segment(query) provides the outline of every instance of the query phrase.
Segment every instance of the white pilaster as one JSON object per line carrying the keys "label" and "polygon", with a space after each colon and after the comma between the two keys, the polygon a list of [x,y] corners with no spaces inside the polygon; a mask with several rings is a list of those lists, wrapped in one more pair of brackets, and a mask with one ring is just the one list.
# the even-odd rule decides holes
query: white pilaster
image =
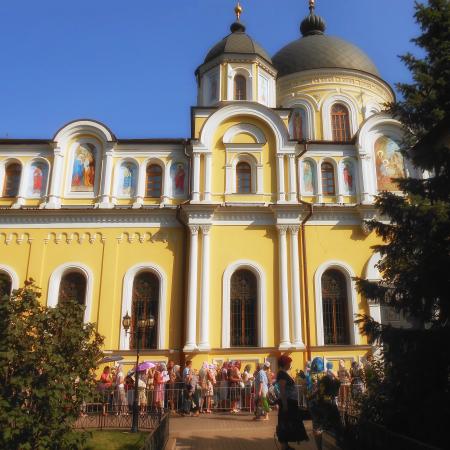
{"label": "white pilaster", "polygon": [[340,203],[344,203],[344,194],[343,177],[341,169],[341,164],[337,164],[336,167],[336,183],[337,187],[336,194],[337,202]]}
{"label": "white pilaster", "polygon": [[209,325],[210,321],[209,314],[210,290],[210,225],[202,225],[201,228],[203,237],[202,246],[202,273],[200,317],[199,351],[205,351],[210,350],[211,347],[209,341]]}
{"label": "white pilaster", "polygon": [[199,225],[193,225],[189,226],[190,232],[190,246],[189,269],[188,294],[187,307],[187,313],[186,318],[187,322],[186,327],[186,343],[183,351],[193,351],[197,349],[196,341],[197,295],[198,265],[198,237]]}
{"label": "white pilaster", "polygon": [[103,171],[101,183],[101,192],[100,197],[99,208],[109,209],[114,207],[114,205],[111,201],[112,176],[113,166],[113,153],[110,149],[109,151],[105,151],[103,159]]}
{"label": "white pilaster", "polygon": [[287,255],[287,238],[286,234],[287,230],[287,225],[277,225],[279,241],[279,267],[280,289],[280,344],[279,349],[287,349],[291,347],[290,336],[289,308],[288,291]]}
{"label": "white pilaster", "polygon": [[135,203],[133,204],[133,208],[138,208],[142,207],[144,200],[146,188],[146,185],[147,167],[145,163],[140,165],[139,169],[137,186],[136,197]]}
{"label": "white pilaster", "polygon": [[256,183],[256,193],[261,195],[264,193],[263,182],[263,164],[257,164],[256,171],[257,176]]}
{"label": "white pilaster", "polygon": [[15,203],[12,206],[13,209],[19,209],[25,202],[26,193],[28,180],[28,175],[26,172],[26,167],[24,166],[21,171],[19,184],[19,188],[17,194]]}
{"label": "white pilaster", "polygon": [[284,170],[285,172],[284,165],[284,154],[278,154],[277,157],[277,169],[278,191],[278,202],[284,202],[285,200],[285,181]]}
{"label": "white pilaster", "polygon": [[193,156],[193,163],[192,186],[192,200],[198,202],[200,199],[200,153],[194,153]]}
{"label": "white pilaster", "polygon": [[319,162],[321,163],[316,164],[316,171],[317,187],[316,202],[318,203],[322,203],[323,201],[323,194],[322,181],[321,164],[323,163]]}
{"label": "white pilaster", "polygon": [[[361,155],[359,161],[360,168],[359,172],[360,174],[360,184],[359,182],[360,190],[360,200],[362,204],[370,204],[373,202],[371,192],[372,190],[370,181],[372,177],[370,175],[371,163],[371,159],[369,155]],[[374,191],[376,191],[376,180],[375,185]]]}
{"label": "white pilaster", "polygon": [[295,154],[290,154],[288,155],[289,161],[289,193],[288,198],[289,202],[296,202],[297,198],[297,180],[295,162]]}
{"label": "white pilaster", "polygon": [[302,326],[300,284],[300,276],[299,253],[298,240],[299,226],[297,225],[289,226],[291,241],[291,267],[292,309],[293,321],[292,319],[293,327],[293,346],[297,349],[301,349],[305,347],[302,338]]}
{"label": "white pilaster", "polygon": [[227,164],[225,167],[226,178],[225,193],[225,194],[229,194],[233,193],[233,168],[232,164]]}
{"label": "white pilaster", "polygon": [[166,165],[163,168],[164,172],[163,174],[162,195],[161,200],[162,204],[167,204],[169,200],[171,191],[170,166]]}
{"label": "white pilaster", "polygon": [[212,179],[211,181],[212,167],[212,154],[210,153],[206,153],[205,156],[205,179],[204,200],[207,202],[211,202],[211,187]]}
{"label": "white pilaster", "polygon": [[50,209],[59,209],[61,206],[61,183],[64,167],[64,155],[59,147],[54,148],[54,158],[52,170],[50,183],[49,198],[45,208]]}

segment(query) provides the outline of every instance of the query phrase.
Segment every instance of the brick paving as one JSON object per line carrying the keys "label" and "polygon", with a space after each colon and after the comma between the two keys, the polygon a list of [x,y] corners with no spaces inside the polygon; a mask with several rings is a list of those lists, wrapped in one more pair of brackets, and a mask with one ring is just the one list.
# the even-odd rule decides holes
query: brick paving
{"label": "brick paving", "polygon": [[[271,413],[269,421],[254,421],[252,414],[232,415],[225,413],[217,413],[210,415],[202,415],[198,417],[187,417],[171,416],[170,421],[170,437],[166,450],[275,450],[281,448],[274,437],[277,420],[277,413]],[[310,437],[310,442],[304,442],[300,445],[290,444],[294,448],[300,450],[316,450],[311,433],[312,429],[310,421],[306,421],[305,425]],[[338,449],[328,441],[324,441],[324,450]]]}

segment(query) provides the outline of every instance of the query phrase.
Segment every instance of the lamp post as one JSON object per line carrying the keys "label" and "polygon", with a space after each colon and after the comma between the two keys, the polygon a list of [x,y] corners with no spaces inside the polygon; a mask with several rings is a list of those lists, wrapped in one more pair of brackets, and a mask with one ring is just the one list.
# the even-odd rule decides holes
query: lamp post
{"label": "lamp post", "polygon": [[[155,320],[153,316],[147,319],[139,318],[139,312],[137,312],[136,317],[135,325],[133,330],[135,338],[136,346],[136,362],[135,373],[134,394],[132,414],[132,423],[131,432],[135,433],[138,432],[138,428],[139,412],[138,403],[139,375],[138,368],[139,362],[140,340],[140,332],[147,328],[151,330],[155,325]],[[128,313],[122,318],[122,325],[127,335],[131,326],[131,318]]]}

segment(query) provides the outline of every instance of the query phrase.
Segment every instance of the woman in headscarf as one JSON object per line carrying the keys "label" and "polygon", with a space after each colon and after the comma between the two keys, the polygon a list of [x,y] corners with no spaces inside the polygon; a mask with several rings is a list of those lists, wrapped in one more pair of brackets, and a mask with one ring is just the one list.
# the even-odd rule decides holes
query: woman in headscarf
{"label": "woman in headscarf", "polygon": [[282,355],[278,360],[279,369],[276,380],[279,387],[280,395],[279,404],[278,423],[276,432],[279,441],[283,450],[294,450],[289,446],[289,442],[299,442],[309,440],[303,423],[301,411],[298,407],[298,397],[294,379],[289,374],[291,367],[292,359],[287,355]]}
{"label": "woman in headscarf", "polygon": [[120,363],[117,368],[116,377],[115,387],[116,393],[116,404],[118,408],[117,414],[121,414],[128,415],[127,408],[128,410],[128,405],[126,393],[125,388],[125,376],[123,371],[123,367]]}
{"label": "woman in headscarf", "polygon": [[165,376],[164,372],[166,372],[166,366],[163,362],[157,366],[157,370],[155,371],[154,380],[154,395],[155,407],[161,411],[164,407],[164,400]]}

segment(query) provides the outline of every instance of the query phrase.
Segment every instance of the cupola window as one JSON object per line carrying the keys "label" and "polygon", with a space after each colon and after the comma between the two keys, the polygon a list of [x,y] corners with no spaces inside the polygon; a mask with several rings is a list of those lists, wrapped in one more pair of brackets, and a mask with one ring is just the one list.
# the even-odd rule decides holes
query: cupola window
{"label": "cupola window", "polygon": [[152,164],[147,167],[146,175],[147,173],[146,193],[146,197],[157,198],[161,198],[162,188],[162,168],[156,164]]}
{"label": "cupola window", "polygon": [[234,99],[237,100],[246,100],[247,98],[247,93],[246,84],[247,82],[245,76],[241,75],[236,75],[234,79]]}
{"label": "cupola window", "polygon": [[335,182],[334,169],[331,163],[326,162],[321,164],[322,186],[322,191],[323,195],[335,195]]}
{"label": "cupola window", "polygon": [[342,104],[338,103],[333,105],[331,111],[332,133],[333,140],[338,141],[349,141],[351,138],[349,114],[347,107]]}
{"label": "cupola window", "polygon": [[18,194],[22,169],[20,164],[16,163],[12,163],[7,166],[5,172],[4,184],[3,189],[3,196],[10,198],[16,197]]}
{"label": "cupola window", "polygon": [[247,194],[251,193],[252,180],[251,179],[251,168],[249,164],[245,162],[239,162],[236,167],[236,183],[237,193],[243,194]]}

